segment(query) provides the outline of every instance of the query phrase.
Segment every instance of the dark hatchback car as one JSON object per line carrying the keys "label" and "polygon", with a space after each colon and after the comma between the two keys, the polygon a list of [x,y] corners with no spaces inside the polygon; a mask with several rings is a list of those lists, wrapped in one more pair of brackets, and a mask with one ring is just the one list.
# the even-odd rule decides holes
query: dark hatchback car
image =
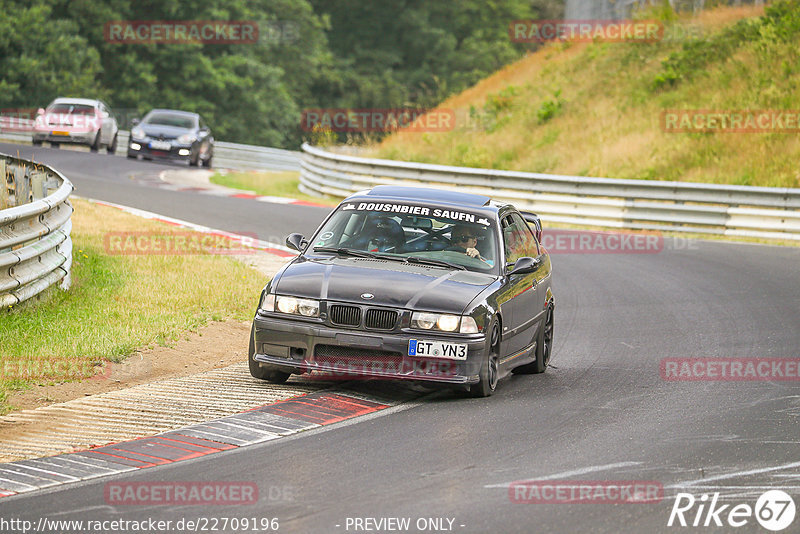
{"label": "dark hatchback car", "polygon": [[437,382],[468,389],[475,396],[490,396],[495,390],[498,380],[512,371],[519,373],[542,373],[547,367],[552,347],[554,302],[550,256],[540,244],[541,225],[536,214],[523,214],[512,206],[475,194],[412,187],[380,186],[348,197],[332,212],[308,241],[299,234],[287,236],[287,244],[301,254],[279,271],[262,292],[250,335],[249,370],[254,377],[282,384],[292,373],[339,377],[376,377]]}
{"label": "dark hatchback car", "polygon": [[211,167],[214,151],[214,139],[210,129],[197,113],[165,109],[152,109],[140,122],[134,119],[127,151],[128,158],[136,158],[141,155],[145,159],[157,158],[187,161],[194,166],[201,164],[206,167]]}

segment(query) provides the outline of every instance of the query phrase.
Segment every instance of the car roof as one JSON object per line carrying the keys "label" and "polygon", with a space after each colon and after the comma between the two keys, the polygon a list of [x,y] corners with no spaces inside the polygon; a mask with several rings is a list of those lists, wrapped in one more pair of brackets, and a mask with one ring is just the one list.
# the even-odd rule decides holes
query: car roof
{"label": "car roof", "polygon": [[101,102],[95,99],[76,98],[60,97],[53,100],[49,105],[66,103],[67,104],[75,104],[95,106]]}
{"label": "car roof", "polygon": [[199,114],[192,112],[185,111],[181,110],[167,109],[160,108],[156,108],[151,110],[148,114],[155,112],[163,112],[170,113],[178,115],[183,115],[193,117],[199,117]]}
{"label": "car roof", "polygon": [[352,194],[347,200],[365,196],[371,200],[379,199],[392,200],[403,200],[441,204],[448,204],[462,207],[481,208],[489,208],[496,207],[496,203],[492,201],[490,197],[478,194],[432,188],[407,186],[379,185],[367,190]]}

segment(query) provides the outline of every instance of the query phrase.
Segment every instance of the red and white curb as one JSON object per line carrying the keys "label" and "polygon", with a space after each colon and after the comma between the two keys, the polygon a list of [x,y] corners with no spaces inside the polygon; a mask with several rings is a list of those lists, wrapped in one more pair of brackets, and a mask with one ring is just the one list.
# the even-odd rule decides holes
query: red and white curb
{"label": "red and white curb", "polygon": [[224,237],[245,247],[259,250],[283,257],[296,257],[297,252],[283,245],[262,240],[249,236],[237,234],[174,218],[135,208],[104,201],[76,196],[72,198],[82,199],[94,204],[114,208],[135,216],[160,222],[172,226],[189,229],[214,236]]}
{"label": "red and white curb", "polygon": [[312,393],[267,405],[234,415],[140,439],[67,454],[0,464],[0,498],[13,496],[55,486],[141,469],[176,463],[272,440],[377,412],[403,403],[421,395],[408,391],[400,392],[396,391],[386,396],[371,393],[367,394],[346,390],[327,390]]}

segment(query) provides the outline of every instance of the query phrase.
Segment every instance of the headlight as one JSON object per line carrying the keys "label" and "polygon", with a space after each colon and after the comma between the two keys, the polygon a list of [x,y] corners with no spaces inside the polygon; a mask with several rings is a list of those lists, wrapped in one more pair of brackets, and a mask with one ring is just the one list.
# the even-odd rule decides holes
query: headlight
{"label": "headlight", "polygon": [[441,315],[438,319],[436,324],[440,330],[450,332],[454,331],[458,328],[460,319],[459,317],[452,315]]}
{"label": "headlight", "polygon": [[298,314],[307,317],[319,317],[319,302],[311,299],[304,299],[286,296],[278,296],[274,298],[278,311],[287,314]]}
{"label": "headlight", "polygon": [[145,137],[145,134],[142,128],[138,127],[134,127],[131,131],[131,135],[133,138],[137,138],[141,139]]}
{"label": "headlight", "polygon": [[428,330],[432,329],[436,324],[438,318],[438,314],[416,312],[412,315],[411,328],[418,328]]}
{"label": "headlight", "polygon": [[423,312],[413,312],[411,322],[411,328],[426,330],[436,330],[446,332],[458,332],[466,334],[478,333],[478,328],[474,319],[469,316],[460,316],[449,314],[443,314]]}
{"label": "headlight", "polygon": [[183,134],[177,138],[177,141],[182,144],[188,144],[193,142],[196,140],[196,136],[192,134]]}

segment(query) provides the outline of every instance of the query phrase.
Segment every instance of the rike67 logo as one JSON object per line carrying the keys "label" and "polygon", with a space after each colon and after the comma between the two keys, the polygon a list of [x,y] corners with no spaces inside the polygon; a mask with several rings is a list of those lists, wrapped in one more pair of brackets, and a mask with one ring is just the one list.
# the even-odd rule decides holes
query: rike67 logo
{"label": "rike67 logo", "polygon": [[668,521],[667,526],[719,527],[723,526],[740,527],[751,523],[753,517],[763,528],[773,531],[780,531],[785,529],[793,523],[796,511],[794,500],[786,492],[779,490],[769,490],[759,496],[754,507],[747,503],[731,504],[719,504],[719,493],[715,493],[710,498],[707,493],[698,498],[688,493],[677,493]]}

